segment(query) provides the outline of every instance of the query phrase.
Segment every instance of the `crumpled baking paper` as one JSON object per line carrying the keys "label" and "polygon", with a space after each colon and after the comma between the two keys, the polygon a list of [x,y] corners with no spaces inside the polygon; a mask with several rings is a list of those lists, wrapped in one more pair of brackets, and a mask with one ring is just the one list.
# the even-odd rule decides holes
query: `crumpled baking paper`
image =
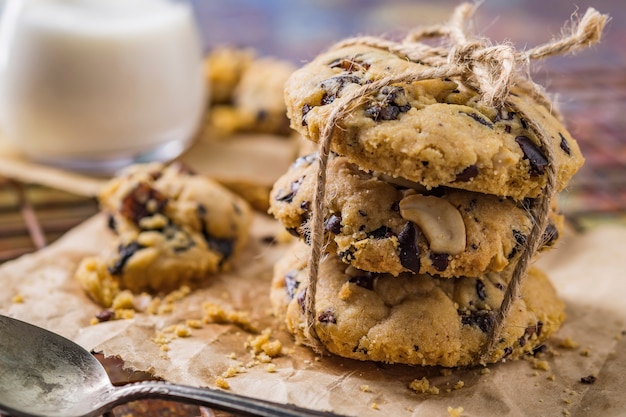
{"label": "crumpled baking paper", "polygon": [[[156,315],[137,313],[133,319],[110,321],[90,326],[90,321],[101,309],[84,295],[72,276],[79,261],[85,256],[97,253],[113,239],[105,225],[105,216],[98,215],[81,224],[48,248],[0,266],[0,312],[44,327],[77,341],[87,349],[121,357],[129,368],[151,372],[171,382],[215,388],[215,379],[231,367],[242,366],[244,371],[226,380],[234,393],[352,416],[448,416],[461,411],[461,416],[598,416],[621,416],[626,406],[624,392],[626,376],[626,305],[622,298],[626,292],[625,228],[607,227],[593,229],[583,234],[570,233],[560,241],[557,249],[542,255],[538,263],[551,277],[567,306],[567,320],[559,332],[548,342],[550,348],[539,364],[529,360],[512,361],[481,368],[443,370],[436,367],[428,368],[360,362],[331,356],[318,356],[306,347],[296,346],[281,324],[272,316],[268,295],[273,263],[290,246],[286,243],[269,244],[269,237],[280,234],[280,226],[266,215],[256,214],[252,241],[230,272],[210,277],[205,285],[176,303],[172,313]],[[203,317],[202,303],[209,301],[227,310],[247,311],[258,330],[271,329],[271,338],[283,342],[283,355],[272,360],[276,372],[269,372],[266,364],[250,364],[252,357],[245,342],[257,335],[232,324],[205,324],[189,337],[178,337],[169,343],[169,351],[165,352],[152,340],[164,327]],[[415,392],[408,388],[411,381],[424,377],[439,390],[439,394]],[[593,384],[581,383],[581,377],[596,376]],[[575,341],[578,347],[560,347],[563,342]]]}

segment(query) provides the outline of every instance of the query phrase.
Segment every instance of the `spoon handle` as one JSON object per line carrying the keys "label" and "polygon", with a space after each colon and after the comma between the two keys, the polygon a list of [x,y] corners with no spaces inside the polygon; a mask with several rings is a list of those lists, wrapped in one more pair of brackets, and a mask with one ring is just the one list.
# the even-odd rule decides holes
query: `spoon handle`
{"label": "spoon handle", "polygon": [[290,404],[282,404],[244,396],[222,391],[174,384],[158,381],[143,381],[116,387],[113,392],[115,397],[113,401],[116,405],[140,399],[156,399],[171,400],[203,406],[228,412],[233,412],[243,416],[270,417],[340,417],[333,413],[306,409]]}

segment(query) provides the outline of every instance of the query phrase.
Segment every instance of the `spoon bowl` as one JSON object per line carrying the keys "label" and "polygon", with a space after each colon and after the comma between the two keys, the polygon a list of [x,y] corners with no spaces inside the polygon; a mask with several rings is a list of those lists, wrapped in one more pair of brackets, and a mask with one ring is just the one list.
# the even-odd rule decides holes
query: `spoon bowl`
{"label": "spoon bowl", "polygon": [[143,381],[117,387],[112,385],[104,368],[92,354],[77,344],[55,333],[19,320],[0,315],[0,411],[15,417],[93,417],[102,415],[117,405],[140,399],[154,398],[177,401],[199,405],[247,416],[286,417],[338,416],[332,413],[306,409],[287,404],[281,404],[216,390],[180,385],[159,381]]}

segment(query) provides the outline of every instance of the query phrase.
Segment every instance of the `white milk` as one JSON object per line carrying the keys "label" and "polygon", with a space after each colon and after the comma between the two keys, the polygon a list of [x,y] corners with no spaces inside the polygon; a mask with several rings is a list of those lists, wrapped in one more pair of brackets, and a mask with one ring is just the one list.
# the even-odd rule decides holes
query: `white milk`
{"label": "white milk", "polygon": [[81,169],[114,168],[131,160],[173,158],[187,147],[201,119],[205,104],[205,97],[201,45],[189,5],[161,0],[9,0],[5,12],[0,42],[0,98],[1,128],[4,134],[17,148],[33,158]]}

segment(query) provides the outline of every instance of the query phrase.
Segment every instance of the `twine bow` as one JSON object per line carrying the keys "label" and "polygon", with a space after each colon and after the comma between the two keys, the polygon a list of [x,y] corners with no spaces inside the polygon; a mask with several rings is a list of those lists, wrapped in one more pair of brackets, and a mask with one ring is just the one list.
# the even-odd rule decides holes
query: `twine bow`
{"label": "twine bow", "polygon": [[[339,122],[371,95],[387,85],[439,78],[456,77],[479,93],[483,103],[493,107],[507,106],[524,116],[524,111],[506,100],[512,86],[519,86],[533,96],[538,103],[552,109],[550,101],[541,88],[530,80],[527,71],[530,61],[574,52],[598,42],[608,18],[592,8],[588,9],[577,25],[573,24],[570,33],[555,41],[524,51],[516,51],[511,44],[492,45],[487,39],[470,36],[467,32],[468,23],[477,6],[465,2],[456,8],[450,20],[447,24],[418,29],[408,34],[403,41],[397,42],[375,37],[358,37],[345,40],[334,45],[331,49],[338,49],[354,45],[362,45],[385,50],[414,62],[425,64],[420,69],[386,77],[366,84],[335,100],[336,106],[329,115],[327,122],[322,128],[319,141],[318,174],[314,198],[311,225],[311,255],[309,263],[309,281],[305,299],[305,325],[309,341],[315,350],[324,351],[315,328],[316,317],[315,298],[319,266],[324,245],[324,232],[326,175],[329,152],[334,130]],[[550,148],[546,143],[547,137],[542,127],[526,117],[541,143],[549,163],[545,170],[546,184],[531,213],[533,224],[526,243],[514,268],[501,305],[482,353],[481,361],[486,363],[497,343],[507,315],[515,299],[519,298],[519,289],[533,255],[541,245],[551,201],[555,193],[556,173]],[[447,42],[448,46],[430,46],[421,40],[439,38]]]}

